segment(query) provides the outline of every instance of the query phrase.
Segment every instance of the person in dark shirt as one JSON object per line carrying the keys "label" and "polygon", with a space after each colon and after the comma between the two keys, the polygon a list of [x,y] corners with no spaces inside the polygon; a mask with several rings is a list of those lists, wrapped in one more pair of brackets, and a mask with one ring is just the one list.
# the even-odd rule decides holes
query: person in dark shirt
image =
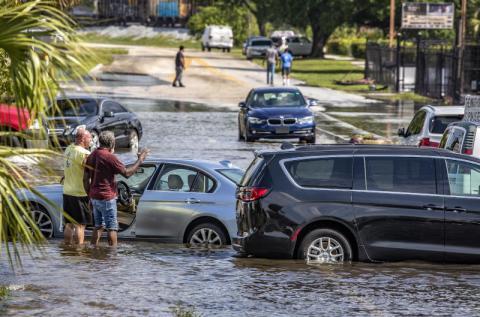
{"label": "person in dark shirt", "polygon": [[176,77],[175,78],[172,85],[173,87],[177,87],[177,81],[180,87],[185,87],[182,82],[183,73],[185,69],[185,65],[184,48],[183,46],[180,46],[178,51],[176,55],[175,62]]}
{"label": "person in dark shirt", "polygon": [[118,226],[117,219],[117,206],[116,202],[117,194],[117,189],[115,181],[115,175],[120,174],[127,178],[134,174],[138,169],[145,159],[149,151],[145,148],[139,153],[137,161],[131,166],[127,167],[113,154],[115,145],[115,138],[113,132],[109,131],[104,131],[99,136],[99,141],[100,147],[95,150],[87,159],[85,165],[84,182],[84,186],[93,206],[95,229],[92,238],[92,245],[98,245],[102,233],[105,228],[108,232],[108,241],[110,246],[116,246]]}

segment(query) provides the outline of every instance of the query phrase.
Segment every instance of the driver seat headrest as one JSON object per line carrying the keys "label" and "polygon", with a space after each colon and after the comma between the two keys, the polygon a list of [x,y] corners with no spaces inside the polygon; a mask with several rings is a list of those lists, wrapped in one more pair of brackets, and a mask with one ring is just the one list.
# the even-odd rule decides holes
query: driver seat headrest
{"label": "driver seat headrest", "polygon": [[184,183],[182,179],[179,175],[173,174],[172,174],[168,176],[168,186],[169,190],[175,190],[177,191],[183,188]]}

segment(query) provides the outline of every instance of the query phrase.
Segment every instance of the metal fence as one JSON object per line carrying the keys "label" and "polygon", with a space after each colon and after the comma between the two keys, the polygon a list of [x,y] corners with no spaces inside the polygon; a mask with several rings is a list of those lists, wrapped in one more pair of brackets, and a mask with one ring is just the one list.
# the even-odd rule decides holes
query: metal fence
{"label": "metal fence", "polygon": [[452,44],[444,41],[423,41],[404,43],[393,48],[376,43],[367,43],[365,77],[373,79],[376,83],[389,86],[394,91],[414,91],[418,94],[433,98],[459,99],[461,94],[474,94],[480,92],[480,44],[470,44],[466,46],[464,54],[464,67],[463,76],[461,80],[458,73],[459,61],[458,52]]}

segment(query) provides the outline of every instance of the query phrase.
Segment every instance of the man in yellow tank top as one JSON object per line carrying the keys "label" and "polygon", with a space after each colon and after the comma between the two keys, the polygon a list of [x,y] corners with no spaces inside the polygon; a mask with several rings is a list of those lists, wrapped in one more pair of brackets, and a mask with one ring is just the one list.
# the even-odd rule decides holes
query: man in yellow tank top
{"label": "man in yellow tank top", "polygon": [[80,127],[75,136],[75,142],[67,147],[64,154],[64,175],[63,198],[63,210],[73,219],[66,219],[66,224],[64,232],[64,243],[69,244],[75,243],[84,244],[84,232],[86,225],[92,224],[92,214],[89,205],[89,199],[83,185],[84,169],[86,159],[90,153],[89,149],[91,141],[91,134],[86,130]]}

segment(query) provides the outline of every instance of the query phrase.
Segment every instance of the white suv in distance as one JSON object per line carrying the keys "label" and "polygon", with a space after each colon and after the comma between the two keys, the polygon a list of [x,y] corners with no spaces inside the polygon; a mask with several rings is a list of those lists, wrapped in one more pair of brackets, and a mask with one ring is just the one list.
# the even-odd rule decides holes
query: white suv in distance
{"label": "white suv in distance", "polygon": [[443,133],[449,124],[455,122],[462,120],[464,113],[464,106],[432,106],[425,106],[416,112],[407,129],[403,128],[399,129],[398,134],[400,138],[400,144],[416,146],[421,146],[438,147]]}
{"label": "white suv in distance", "polygon": [[226,51],[230,52],[230,51],[233,46],[233,34],[232,30],[230,26],[221,26],[211,25],[206,27],[203,34],[201,38],[201,45],[202,51],[206,50],[211,51],[212,48],[216,48],[221,49],[225,52]]}
{"label": "white suv in distance", "polygon": [[477,132],[480,128],[480,123],[474,122],[461,121],[450,124],[445,131],[441,140],[439,147],[458,153],[480,157],[480,133]]}

